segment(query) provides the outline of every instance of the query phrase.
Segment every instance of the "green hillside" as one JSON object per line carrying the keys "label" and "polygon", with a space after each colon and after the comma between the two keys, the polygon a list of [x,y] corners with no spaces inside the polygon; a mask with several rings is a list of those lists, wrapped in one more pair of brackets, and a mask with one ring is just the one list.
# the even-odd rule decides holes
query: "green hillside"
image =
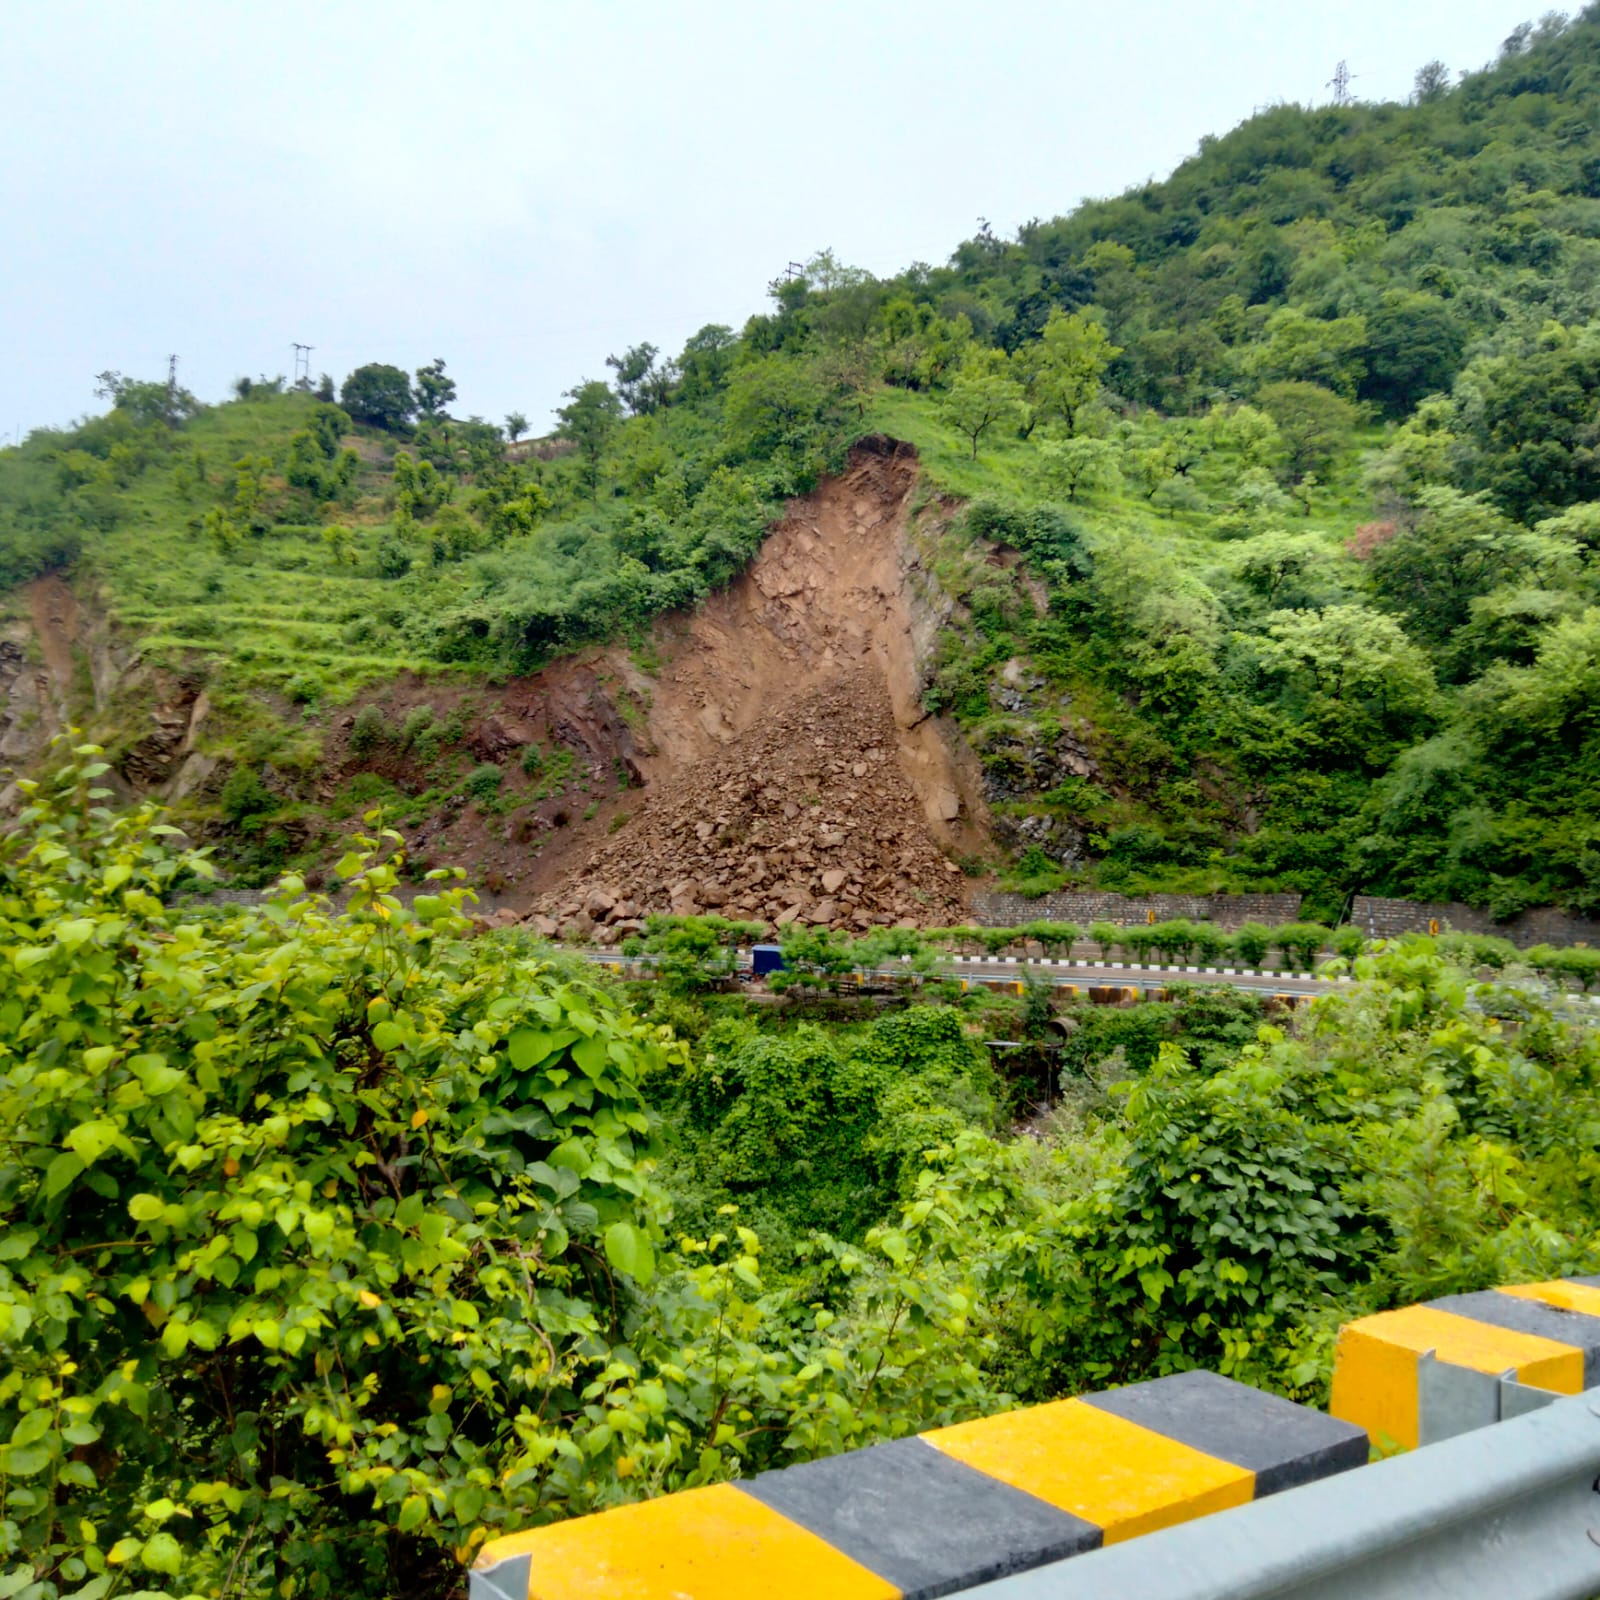
{"label": "green hillside", "polygon": [[[695,603],[743,567],[784,499],[840,464],[852,437],[879,429],[918,445],[928,486],[922,537],[966,612],[944,643],[929,706],[955,714],[984,759],[998,816],[1034,879],[1133,888],[1297,887],[1330,916],[1354,889],[1471,901],[1505,914],[1536,903],[1600,910],[1600,666],[1600,19],[1514,34],[1498,64],[1453,88],[1430,66],[1411,104],[1275,108],[1202,147],[1165,182],[959,246],[949,262],[878,281],[823,254],[772,287],[773,308],[740,330],[708,326],[672,361],[643,343],[567,395],[556,439],[530,452],[484,421],[452,419],[448,373],[364,367],[335,394],[255,392],[215,408],[113,376],[110,414],[0,453],[0,578],[72,562],[152,655],[207,674],[224,702],[314,738],[329,706],[405,667],[479,675],[527,671],[586,641],[637,636],[653,614]],[[1044,785],[1015,759],[1069,734],[1092,752],[1089,775]],[[1022,553],[1020,568],[982,558],[996,544]]]}

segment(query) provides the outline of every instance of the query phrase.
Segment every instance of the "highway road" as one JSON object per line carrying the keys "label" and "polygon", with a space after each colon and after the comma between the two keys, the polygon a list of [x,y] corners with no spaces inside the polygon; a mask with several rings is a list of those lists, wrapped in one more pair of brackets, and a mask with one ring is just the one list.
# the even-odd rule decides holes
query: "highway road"
{"label": "highway road", "polygon": [[[1142,966],[1111,962],[1086,962],[982,956],[949,958],[937,976],[963,980],[971,984],[1019,983],[1028,978],[1058,986],[1111,987],[1136,990],[1141,994],[1179,984],[1221,985],[1268,994],[1310,997],[1331,992],[1351,981],[1347,978],[1327,979],[1305,974],[1254,971],[1224,967]],[[649,969],[648,958],[628,958],[613,952],[593,949],[583,952],[591,961],[628,970]],[[868,971],[866,977],[887,978],[903,975],[910,969],[891,963]],[[741,958],[741,970],[749,971],[749,957]]]}

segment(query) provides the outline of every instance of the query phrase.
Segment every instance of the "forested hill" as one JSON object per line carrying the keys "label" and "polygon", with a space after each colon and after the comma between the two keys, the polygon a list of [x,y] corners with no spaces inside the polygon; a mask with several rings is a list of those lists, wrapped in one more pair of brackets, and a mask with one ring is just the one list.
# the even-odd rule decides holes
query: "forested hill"
{"label": "forested hill", "polygon": [[1328,915],[1356,888],[1472,901],[1505,912],[1540,902],[1600,911],[1600,9],[1514,32],[1496,64],[1459,82],[1431,63],[1407,105],[1280,106],[1201,146],[1170,178],[999,238],[985,228],[943,264],[877,280],[823,253],[772,287],[773,308],[742,328],[705,327],[670,362],[642,343],[569,391],[552,440],[515,443],[526,423],[453,418],[454,386],[440,361],[412,375],[375,363],[314,394],[249,383],[225,406],[106,374],[109,414],[0,452],[0,583],[61,566],[158,660],[209,682],[221,711],[206,737],[268,796],[295,806],[335,705],[406,668],[473,675],[526,671],[587,641],[642,637],[652,615],[696,603],[747,564],[784,499],[840,465],[852,438],[879,431],[916,444],[929,490],[921,530],[937,576],[963,603],[942,640],[926,703],[953,716],[980,757],[1000,835],[1037,885],[1075,879],[1123,889],[1297,887]]}

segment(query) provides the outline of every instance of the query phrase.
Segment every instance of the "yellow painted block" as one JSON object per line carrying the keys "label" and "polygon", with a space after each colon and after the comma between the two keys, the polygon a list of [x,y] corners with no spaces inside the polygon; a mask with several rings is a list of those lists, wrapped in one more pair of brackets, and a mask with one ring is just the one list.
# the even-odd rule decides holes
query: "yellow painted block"
{"label": "yellow painted block", "polygon": [[1525,1384],[1564,1393],[1577,1393],[1582,1389],[1584,1356],[1581,1349],[1425,1306],[1412,1306],[1362,1319],[1341,1329],[1336,1348],[1330,1414],[1365,1428],[1373,1442],[1416,1448],[1419,1432],[1417,1358],[1429,1351],[1441,1362],[1493,1375],[1512,1372]]}
{"label": "yellow painted block", "polygon": [[1108,1545],[1252,1500],[1255,1474],[1075,1399],[1056,1402],[922,1434],[927,1442],[967,1465],[1100,1527]]}
{"label": "yellow painted block", "polygon": [[491,1541],[474,1562],[480,1570],[522,1553],[531,1554],[528,1600],[749,1600],[758,1595],[780,1600],[826,1596],[844,1600],[899,1600],[900,1590],[753,1498],[726,1484],[681,1492]]}
{"label": "yellow painted block", "polygon": [[1560,1308],[1600,1318],[1600,1288],[1561,1280],[1501,1288],[1499,1292],[1516,1297],[1540,1302]]}

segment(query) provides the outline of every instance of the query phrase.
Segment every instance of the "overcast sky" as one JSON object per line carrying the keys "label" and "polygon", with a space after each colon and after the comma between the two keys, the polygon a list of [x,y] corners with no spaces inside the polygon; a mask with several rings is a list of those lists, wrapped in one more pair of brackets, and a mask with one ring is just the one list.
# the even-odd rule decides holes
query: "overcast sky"
{"label": "overcast sky", "polygon": [[235,375],[290,372],[292,340],[313,344],[312,373],[386,360],[409,369],[440,355],[461,387],[455,410],[498,418],[518,408],[543,432],[564,388],[605,373],[605,356],[643,338],[671,353],[706,322],[742,323],[785,263],[831,246],[842,260],[887,275],[914,260],[940,261],[987,216],[997,233],[1167,172],[1198,144],[1274,100],[1323,101],[1337,61],[1347,59],[1361,98],[1404,98],[1418,65],[1438,56],[1453,70],[1482,66],[1528,9],[1516,0],[1349,0],[1337,7],[1278,3],[880,0],[872,4],[606,0],[355,4],[354,0],[11,2],[0,13],[0,115],[4,120],[0,433],[63,422],[94,407],[93,374],[107,367],[156,378],[176,351],[181,381],[204,399],[222,398]]}

